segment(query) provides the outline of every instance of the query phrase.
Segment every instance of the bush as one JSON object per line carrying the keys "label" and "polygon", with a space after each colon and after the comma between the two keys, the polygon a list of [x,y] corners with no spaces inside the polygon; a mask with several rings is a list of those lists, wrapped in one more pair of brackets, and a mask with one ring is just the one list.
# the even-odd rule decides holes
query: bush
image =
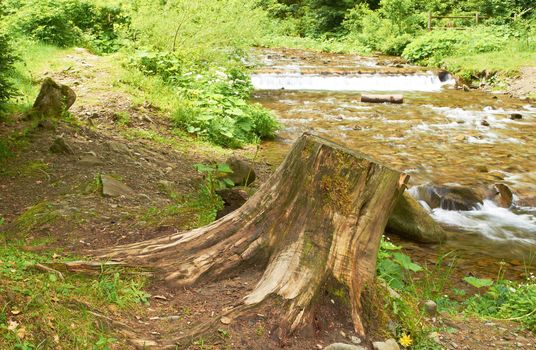
{"label": "bush", "polygon": [[13,71],[13,65],[16,61],[16,57],[14,54],[7,35],[0,33],[0,111],[6,101],[12,97],[15,93],[14,87],[11,81],[10,82],[10,77]]}
{"label": "bush", "polygon": [[457,56],[488,52],[497,51],[506,46],[509,40],[510,35],[505,27],[475,27],[462,32],[445,30],[436,30],[422,35],[418,37],[405,48],[402,54],[404,58],[411,62],[433,66],[437,66],[441,64],[442,59],[448,56]]}
{"label": "bush", "polygon": [[100,52],[111,52],[118,49],[116,27],[129,24],[129,18],[123,14],[119,7],[109,6],[98,6],[91,2],[82,0],[63,0],[59,1],[44,0],[36,2],[29,2],[19,7],[10,9],[13,13],[12,26],[14,31],[45,43],[63,47],[67,47],[79,44],[86,44]]}
{"label": "bush", "polygon": [[239,147],[244,144],[256,142],[260,138],[266,138],[273,137],[278,126],[276,121],[265,109],[258,105],[247,104],[252,88],[248,75],[243,66],[238,63],[225,68],[211,65],[205,62],[193,62],[178,54],[167,52],[161,52],[139,51],[129,63],[147,75],[154,75],[175,88],[182,101],[172,115],[175,126],[223,147]]}

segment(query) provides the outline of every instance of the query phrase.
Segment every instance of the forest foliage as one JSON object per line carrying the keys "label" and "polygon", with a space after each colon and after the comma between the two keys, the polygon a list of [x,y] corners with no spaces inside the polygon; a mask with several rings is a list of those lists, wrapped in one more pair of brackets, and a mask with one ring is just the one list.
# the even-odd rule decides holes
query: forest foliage
{"label": "forest foliage", "polygon": [[[174,96],[167,98],[166,106],[174,125],[180,129],[221,146],[236,147],[274,136],[278,126],[273,117],[264,109],[248,102],[252,89],[249,77],[250,63],[249,50],[252,46],[299,46],[324,50],[366,53],[375,52],[402,56],[413,63],[451,68],[461,75],[472,75],[471,67],[462,67],[466,62],[448,65],[447,58],[499,52],[511,57],[519,53],[536,51],[536,13],[531,0],[341,0],[220,0],[189,1],[185,0],[150,1],[146,0],[111,1],[95,0],[4,0],[0,8],[0,105],[16,94],[17,81],[13,68],[17,56],[25,56],[22,47],[30,40],[55,47],[83,46],[97,54],[115,53],[131,73],[126,81],[135,89],[148,91],[149,87],[160,86]],[[428,15],[474,15],[477,11],[482,19],[477,26],[474,19],[438,19],[433,21],[434,31],[427,31]],[[466,30],[452,30],[462,27]]]}

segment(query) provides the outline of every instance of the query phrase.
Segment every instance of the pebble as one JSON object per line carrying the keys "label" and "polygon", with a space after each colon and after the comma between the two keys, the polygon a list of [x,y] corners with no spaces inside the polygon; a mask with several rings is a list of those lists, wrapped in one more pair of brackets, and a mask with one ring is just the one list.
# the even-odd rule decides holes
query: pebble
{"label": "pebble", "polygon": [[429,300],[425,302],[424,307],[425,312],[430,316],[435,316],[437,313],[437,305],[434,301],[430,300]]}

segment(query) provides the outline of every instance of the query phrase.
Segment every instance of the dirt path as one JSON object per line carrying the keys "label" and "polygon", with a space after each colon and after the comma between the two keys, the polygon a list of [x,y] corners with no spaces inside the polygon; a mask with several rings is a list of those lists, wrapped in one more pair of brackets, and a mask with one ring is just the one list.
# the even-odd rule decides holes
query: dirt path
{"label": "dirt path", "polygon": [[[202,178],[193,170],[193,164],[210,161],[223,161],[231,151],[213,151],[191,140],[172,134],[167,116],[147,102],[134,103],[134,98],[118,88],[117,64],[112,58],[95,56],[82,49],[77,49],[63,58],[65,69],[47,74],[59,82],[72,86],[79,97],[72,110],[73,120],[28,130],[24,145],[1,173],[0,196],[0,210],[13,234],[23,234],[29,249],[60,248],[64,251],[82,254],[102,248],[174,233],[197,225],[199,221],[194,211],[180,207],[189,197],[195,194]],[[153,281],[148,290],[152,297],[148,306],[136,313],[112,308],[105,310],[108,317],[124,324],[123,332],[117,335],[123,340],[117,348],[143,348],[144,339],[157,350],[167,339],[172,339],[220,313],[242,297],[259,277],[262,269],[254,268],[240,275],[190,288],[176,290],[157,280]],[[278,339],[274,331],[277,327],[269,317],[278,311],[270,307],[253,317],[219,325],[214,331],[215,337],[208,339],[195,339],[191,349],[320,349],[333,342],[349,342],[354,335],[348,315],[324,312],[313,328],[305,330],[288,339]],[[518,329],[518,324],[496,321],[494,327],[481,320],[442,315],[428,321],[438,327],[438,340],[446,349],[535,349],[536,336]],[[131,188],[133,192],[121,197],[103,197],[99,189],[99,176],[104,174],[112,176]],[[53,154],[48,149],[60,135],[72,149],[74,154]],[[269,173],[270,167],[265,164],[255,164],[261,183]],[[0,129],[0,137],[14,131],[12,126]],[[251,149],[238,152],[239,156],[251,157]],[[326,296],[325,303],[335,303]]]}
{"label": "dirt path", "polygon": [[511,81],[509,85],[509,92],[514,96],[520,98],[536,98],[536,67],[523,67],[520,73],[520,77]]}

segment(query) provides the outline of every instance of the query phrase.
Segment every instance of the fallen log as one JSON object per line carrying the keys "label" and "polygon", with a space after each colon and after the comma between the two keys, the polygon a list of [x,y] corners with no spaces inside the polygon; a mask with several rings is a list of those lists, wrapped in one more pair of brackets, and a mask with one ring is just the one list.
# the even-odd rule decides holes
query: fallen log
{"label": "fallen log", "polygon": [[[296,330],[313,322],[319,295],[327,290],[329,283],[336,283],[346,294],[355,330],[360,335],[366,335],[362,318],[362,291],[374,282],[376,259],[381,237],[393,207],[404,190],[409,177],[372,160],[364,155],[315,136],[305,134],[297,140],[289,154],[277,170],[242,207],[208,226],[177,234],[113,248],[99,258],[152,267],[170,284],[183,287],[204,281],[221,278],[240,271],[254,263],[266,267],[256,287],[225,314],[217,316],[216,320],[223,316],[230,319],[255,313],[265,302],[276,301],[281,315],[279,334],[286,336]],[[191,333],[176,340],[191,338]]]}
{"label": "fallen log", "polygon": [[402,104],[403,102],[403,95],[398,94],[392,95],[378,95],[368,94],[365,94],[361,95],[361,102],[370,103],[386,103],[384,102],[391,103]]}

